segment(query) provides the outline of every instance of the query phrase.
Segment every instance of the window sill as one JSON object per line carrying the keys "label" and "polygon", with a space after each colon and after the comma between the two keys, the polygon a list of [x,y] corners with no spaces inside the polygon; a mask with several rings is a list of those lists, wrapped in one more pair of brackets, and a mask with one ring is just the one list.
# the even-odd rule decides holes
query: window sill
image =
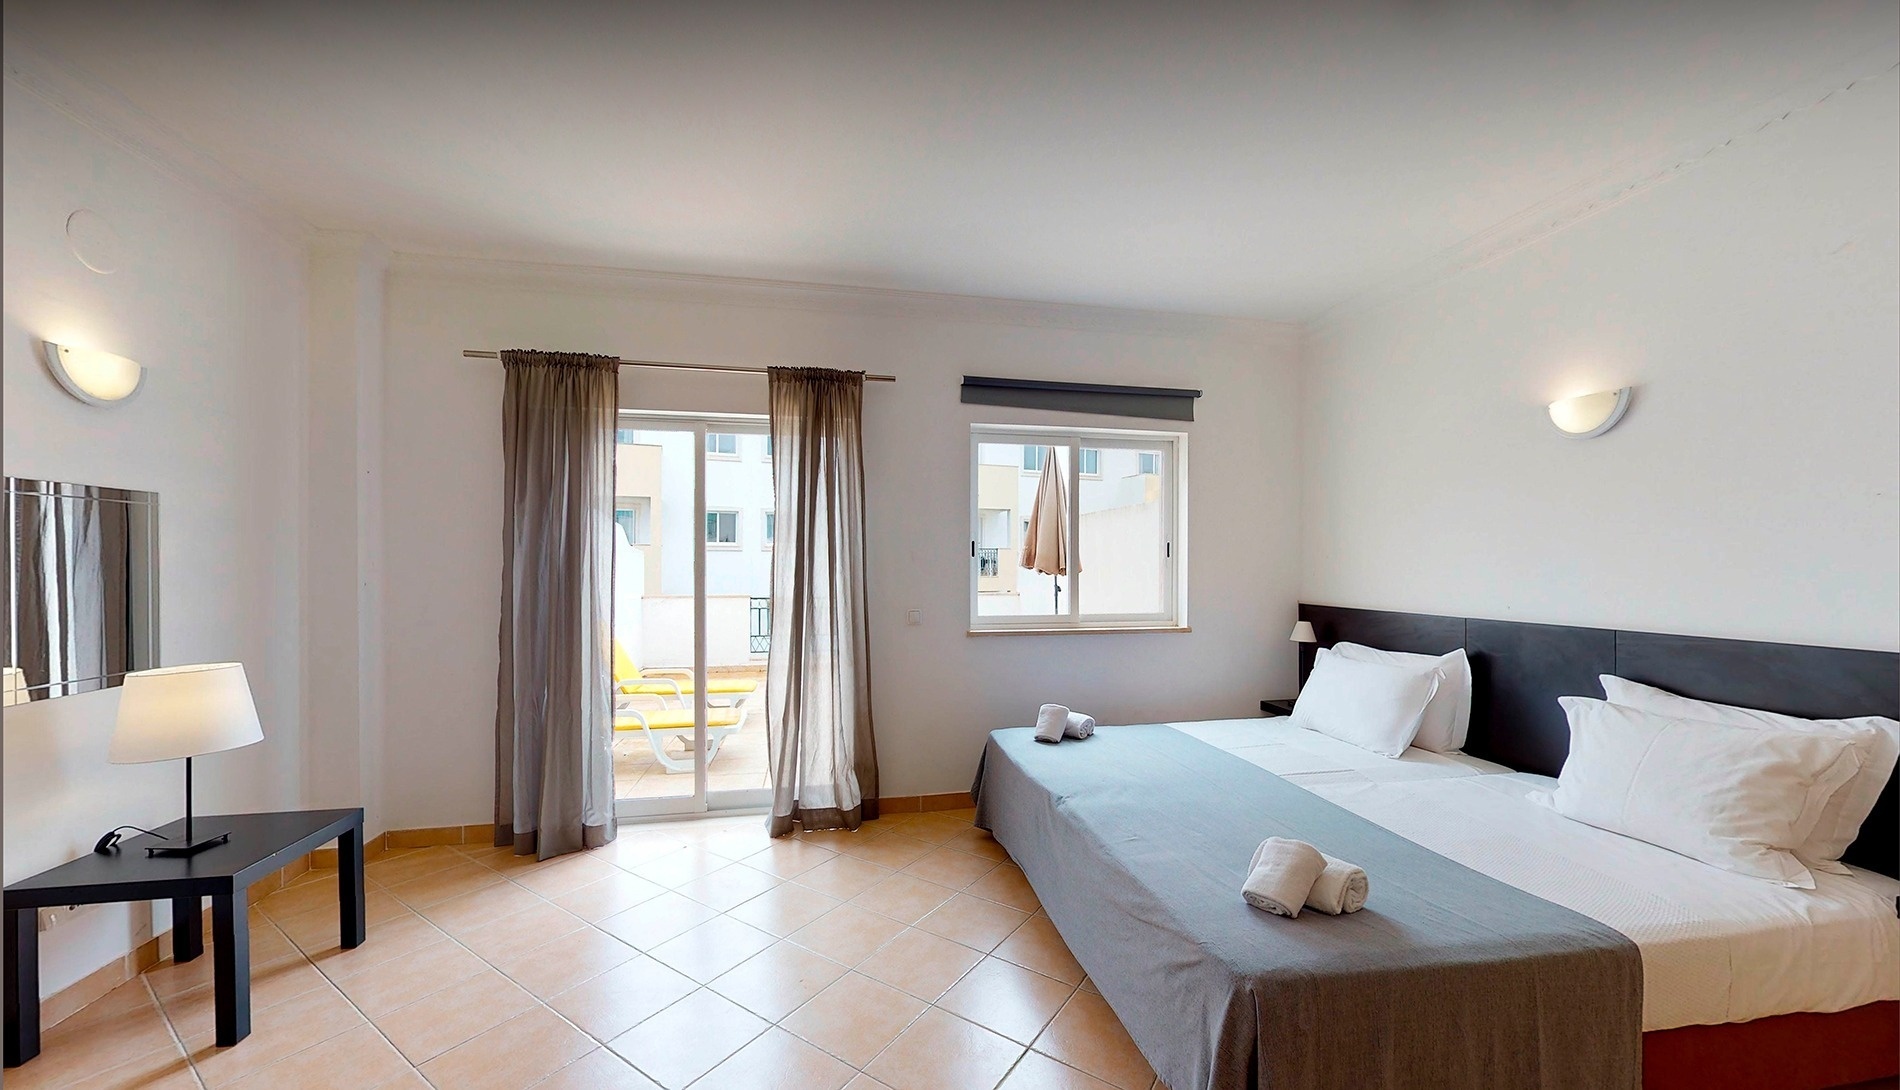
{"label": "window sill", "polygon": [[1148,625],[1144,626],[1112,625],[1088,626],[1076,626],[968,629],[966,635],[973,637],[1037,635],[1070,635],[1191,633],[1191,626]]}

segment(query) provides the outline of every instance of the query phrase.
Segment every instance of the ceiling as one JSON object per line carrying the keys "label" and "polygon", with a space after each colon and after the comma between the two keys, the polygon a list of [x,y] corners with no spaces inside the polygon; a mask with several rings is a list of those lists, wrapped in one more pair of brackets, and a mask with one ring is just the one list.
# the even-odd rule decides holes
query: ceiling
{"label": "ceiling", "polygon": [[1289,320],[1309,319],[1568,193],[1606,184],[1730,133],[1778,97],[1896,50],[1900,5],[1889,3],[1449,3],[1289,5],[970,3],[282,3],[9,1],[6,33],[312,226],[370,231],[398,250],[890,288]]}

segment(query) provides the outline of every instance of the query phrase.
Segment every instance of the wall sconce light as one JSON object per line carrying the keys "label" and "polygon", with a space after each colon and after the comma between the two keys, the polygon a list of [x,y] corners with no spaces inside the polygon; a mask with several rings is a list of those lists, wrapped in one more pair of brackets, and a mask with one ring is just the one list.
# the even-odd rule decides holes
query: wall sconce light
{"label": "wall sconce light", "polygon": [[129,400],[142,387],[143,367],[136,362],[124,357],[96,350],[62,345],[48,341],[43,344],[48,368],[63,387],[75,398],[92,405],[111,406]]}
{"label": "wall sconce light", "polygon": [[1616,425],[1625,414],[1632,396],[1632,387],[1624,387],[1616,390],[1587,394],[1555,401],[1548,405],[1549,418],[1558,431],[1569,438],[1586,439],[1601,435]]}

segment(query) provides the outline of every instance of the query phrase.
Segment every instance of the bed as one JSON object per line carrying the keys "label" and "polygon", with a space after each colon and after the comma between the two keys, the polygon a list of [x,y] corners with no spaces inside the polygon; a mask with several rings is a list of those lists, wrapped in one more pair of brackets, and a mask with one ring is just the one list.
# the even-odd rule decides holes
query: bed
{"label": "bed", "polygon": [[[1894,1075],[1900,1040],[1900,928],[1892,784],[1848,856],[1851,875],[1821,875],[1815,891],[1782,890],[1564,819],[1525,800],[1561,766],[1569,734],[1555,696],[1596,693],[1595,674],[1612,672],[1697,697],[1812,716],[1900,713],[1900,657],[1879,653],[1306,607],[1324,646],[1341,639],[1430,654],[1465,646],[1475,670],[1472,733],[1464,754],[1382,758],[1270,719],[1120,728],[1131,748],[1115,753],[1116,727],[1101,728],[1110,744],[1081,761],[1086,747],[1025,747],[1007,731],[991,736],[976,786],[979,819],[1022,864],[1056,925],[1166,1083],[1173,1087],[1442,1085],[1831,1087]],[[1259,837],[1314,832],[1371,860],[1375,897],[1357,917],[1271,920],[1238,906],[1233,887]]]}

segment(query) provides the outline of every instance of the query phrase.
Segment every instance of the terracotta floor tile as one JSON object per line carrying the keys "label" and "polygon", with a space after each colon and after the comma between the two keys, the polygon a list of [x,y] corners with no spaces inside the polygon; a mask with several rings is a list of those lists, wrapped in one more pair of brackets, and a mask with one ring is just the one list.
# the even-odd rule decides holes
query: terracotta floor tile
{"label": "terracotta floor tile", "polygon": [[422,1064],[535,1006],[535,997],[494,969],[488,969],[389,1013],[375,1018],[374,1023],[411,1064]]}
{"label": "terracotta floor tile", "polygon": [[1030,917],[1027,913],[969,895],[959,894],[919,921],[918,928],[988,953],[1007,938]]}
{"label": "terracotta floor tile", "polygon": [[707,983],[772,945],[775,937],[722,914],[648,951],[651,957],[701,983]]}
{"label": "terracotta floor tile", "polygon": [[447,935],[422,917],[406,910],[401,917],[369,925],[365,943],[352,949],[342,949],[333,935],[327,945],[307,952],[311,962],[332,980],[347,978],[397,957],[448,941]]}
{"label": "terracotta floor tile", "polygon": [[595,927],[583,927],[529,950],[494,963],[495,967],[536,996],[544,999],[573,987],[638,956],[634,948]]}
{"label": "terracotta floor tile", "polygon": [[783,879],[791,879],[835,857],[836,853],[817,845],[792,838],[782,838],[770,842],[764,849],[739,860],[745,865]]}
{"label": "terracotta floor tile", "polygon": [[30,1079],[44,1086],[57,1086],[114,1069],[176,1047],[163,1015],[154,1005],[128,1009],[121,1018],[91,1021],[69,1018],[50,1028],[42,1028],[42,1054],[25,1066],[7,1072],[5,1082],[10,1088],[18,1078],[22,1086]]}
{"label": "terracotta floor tile", "polygon": [[543,900],[536,894],[510,882],[496,882],[470,892],[418,908],[418,913],[450,935],[459,935],[494,922],[507,916],[532,908]]}
{"label": "terracotta floor tile", "polygon": [[[337,907],[327,906],[273,922],[305,955],[315,957],[320,951],[339,949],[341,933],[339,913]],[[416,916],[412,909],[381,888],[369,888],[365,897],[366,922],[369,935],[375,936],[382,926]]]}
{"label": "terracotta floor tile", "polygon": [[161,999],[168,995],[183,993],[213,983],[213,944],[207,940],[204,954],[189,962],[179,963],[168,960],[158,963],[141,974],[153,992]]}
{"label": "terracotta floor tile", "polygon": [[984,957],[981,953],[947,939],[915,929],[907,929],[871,955],[855,968],[861,973],[927,1001],[933,1001],[945,992]]}
{"label": "terracotta floor tile", "polygon": [[1021,1059],[998,1090],[1113,1090],[1111,1085],[1081,1071],[1058,1062],[1032,1050]]}
{"label": "terracotta floor tile", "polygon": [[689,846],[680,850],[630,868],[635,875],[671,889],[731,865],[731,860],[696,846]]}
{"label": "terracotta floor tile", "polygon": [[840,899],[849,899],[894,874],[893,869],[847,855],[838,855],[799,875],[794,880],[799,884]]}
{"label": "terracotta floor tile", "polygon": [[847,971],[845,966],[789,942],[778,942],[714,980],[710,988],[769,1021],[775,1022],[785,1017],[830,985]]}
{"label": "terracotta floor tile", "polygon": [[717,916],[717,910],[669,890],[632,908],[610,916],[595,926],[639,949],[649,950]]}
{"label": "terracotta floor tile", "polygon": [[628,870],[677,851],[687,846],[687,841],[657,826],[646,827],[646,831],[635,833],[632,828],[623,826],[615,840],[599,850],[600,855],[619,868]]}
{"label": "terracotta floor tile", "polygon": [[[157,1012],[158,1004],[142,976],[127,981],[56,1023],[42,1023],[42,1033],[48,1032],[55,1025],[74,1028],[108,1019],[122,1020],[152,1015]],[[42,1007],[42,1018],[46,1018],[46,1009]]]}
{"label": "terracotta floor tile", "polygon": [[953,890],[911,875],[900,873],[892,875],[853,898],[849,903],[908,924],[914,924],[953,896]]}
{"label": "terracotta floor tile", "polygon": [[853,1066],[861,1066],[872,1059],[925,1011],[927,1005],[915,998],[856,973],[847,973],[779,1024],[783,1027]]}
{"label": "terracotta floor tile", "polygon": [[729,910],[727,915],[779,937],[788,935],[837,907],[841,902],[836,898],[792,882],[786,882]]}
{"label": "terracotta floor tile", "polygon": [[[165,1048],[146,1053],[74,1081],[66,1081],[71,1066],[61,1063],[50,1050],[24,1066],[7,1070],[4,1085],[10,1090],[51,1090],[54,1086],[64,1090],[203,1090],[183,1053],[175,1044]],[[75,1051],[83,1051],[83,1046],[75,1046]]]}
{"label": "terracotta floor tile", "polygon": [[863,1069],[895,1090],[992,1090],[1023,1054],[1023,1046],[941,1010],[929,1010]]}
{"label": "terracotta floor tile", "polygon": [[994,950],[994,955],[1049,977],[1074,985],[1079,985],[1085,974],[1047,916],[1032,916]]}
{"label": "terracotta floor tile", "polygon": [[479,1035],[421,1066],[422,1073],[437,1087],[461,1090],[522,1090],[592,1051],[596,1043],[545,1007],[538,1005]]}
{"label": "terracotta floor tile", "polygon": [[444,987],[468,978],[488,968],[487,964],[455,943],[445,941],[386,961],[336,981],[336,986],[371,1019],[393,1011]]}
{"label": "terracotta floor tile", "polygon": [[697,1090],[840,1090],[857,1072],[851,1067],[781,1029],[773,1026],[692,1085]]}
{"label": "terracotta floor tile", "polygon": [[987,958],[971,970],[937,1001],[937,1005],[987,1028],[1026,1045],[1031,1043],[1062,1007],[1074,990],[1072,986],[995,958]]}
{"label": "terracotta floor tile", "polygon": [[339,909],[339,888],[337,880],[333,874],[281,889],[258,900],[255,906],[268,918],[277,919],[324,907]]}
{"label": "terracotta floor tile", "polygon": [[952,889],[961,890],[981,878],[998,865],[996,861],[946,847],[930,853],[909,864],[903,872]]}
{"label": "terracotta floor tile", "polygon": [[835,829],[831,830],[801,831],[793,835],[796,840],[834,851],[844,851],[848,846],[857,845],[884,835],[876,822],[866,823],[858,830]]}
{"label": "terracotta floor tile", "polygon": [[388,892],[413,909],[420,909],[504,880],[498,873],[471,861],[464,861],[454,866],[386,887]]}
{"label": "terracotta floor tile", "polygon": [[679,885],[676,889],[680,893],[723,912],[732,908],[779,885],[781,880],[769,874],[743,866],[729,866]]}
{"label": "terracotta floor tile", "polygon": [[1078,990],[1034,1043],[1034,1049],[1125,1090],[1148,1090],[1156,1076],[1104,998]]}
{"label": "terracotta floor tile", "polygon": [[945,844],[972,828],[969,822],[946,816],[938,811],[911,815],[898,826],[897,831],[907,836],[933,844]]}
{"label": "terracotta floor tile", "polygon": [[208,1087],[223,1086],[303,1050],[363,1025],[363,1014],[332,987],[313,990],[277,1006],[253,1012],[251,1035],[231,1048],[216,1047],[213,1032],[187,1038],[184,1043],[199,1076]]}
{"label": "terracotta floor tile", "polygon": [[1085,975],[1079,986],[1081,990],[1094,994],[1101,995],[1100,991],[1091,978]]}
{"label": "terracotta floor tile", "polygon": [[365,875],[372,882],[384,887],[421,877],[468,862],[467,856],[446,846],[437,846],[389,853],[365,864]]}
{"label": "terracotta floor tile", "polygon": [[855,966],[904,930],[903,923],[845,903],[789,936],[791,941],[847,966]]}
{"label": "terracotta floor tile", "polygon": [[362,1087],[373,1087],[392,1080],[409,1069],[410,1065],[373,1026],[364,1025],[286,1057],[230,1084],[233,1090],[351,1090]]}
{"label": "terracotta floor tile", "polygon": [[965,892],[1023,911],[1032,912],[1040,908],[1040,903],[1028,881],[1019,868],[1011,863],[997,867],[967,887]]}
{"label": "terracotta floor tile", "polygon": [[640,956],[548,999],[547,1004],[597,1040],[609,1041],[696,990],[697,985],[691,979],[648,957]]}
{"label": "terracotta floor tile", "polygon": [[708,851],[734,861],[742,860],[759,852],[773,842],[765,828],[763,818],[754,819],[743,826],[725,830],[703,840],[701,846]]}
{"label": "terracotta floor tile", "polygon": [[548,866],[509,876],[514,882],[547,898],[556,897],[609,877],[618,870],[609,861],[588,855],[574,854],[552,862]]}
{"label": "terracotta floor tile", "polygon": [[846,1085],[845,1090],[892,1090],[887,1085],[867,1075],[860,1073],[850,1082]]}
{"label": "terracotta floor tile", "polygon": [[958,833],[945,843],[949,847],[1000,862],[1009,860],[1007,852],[987,831],[971,828]]}
{"label": "terracotta floor tile", "polygon": [[609,1049],[602,1047],[589,1053],[534,1085],[534,1090],[659,1090],[658,1085],[647,1079]]}
{"label": "terracotta floor tile", "polygon": [[537,903],[523,910],[458,935],[457,940],[474,953],[492,963],[508,960],[544,943],[579,930],[586,922],[562,908],[538,899]]}
{"label": "terracotta floor tile", "polygon": [[856,858],[893,869],[900,869],[934,850],[934,845],[897,833],[888,833],[874,839],[846,843],[840,850]]}
{"label": "terracotta floor tile", "polygon": [[665,891],[663,887],[614,867],[610,876],[552,898],[555,904],[587,922],[596,922],[652,899]]}
{"label": "terracotta floor tile", "polygon": [[768,1027],[767,1023],[717,994],[701,988],[610,1042],[610,1047],[649,1078],[670,1090],[680,1090],[739,1050]]}
{"label": "terracotta floor tile", "polygon": [[[299,958],[295,961],[279,962],[267,967],[252,969],[252,1013],[289,1000],[317,988],[329,988],[329,981],[309,961]],[[215,989],[209,985],[182,994],[167,996],[162,1002],[163,1009],[178,1036],[186,1038],[215,1030]]]}

